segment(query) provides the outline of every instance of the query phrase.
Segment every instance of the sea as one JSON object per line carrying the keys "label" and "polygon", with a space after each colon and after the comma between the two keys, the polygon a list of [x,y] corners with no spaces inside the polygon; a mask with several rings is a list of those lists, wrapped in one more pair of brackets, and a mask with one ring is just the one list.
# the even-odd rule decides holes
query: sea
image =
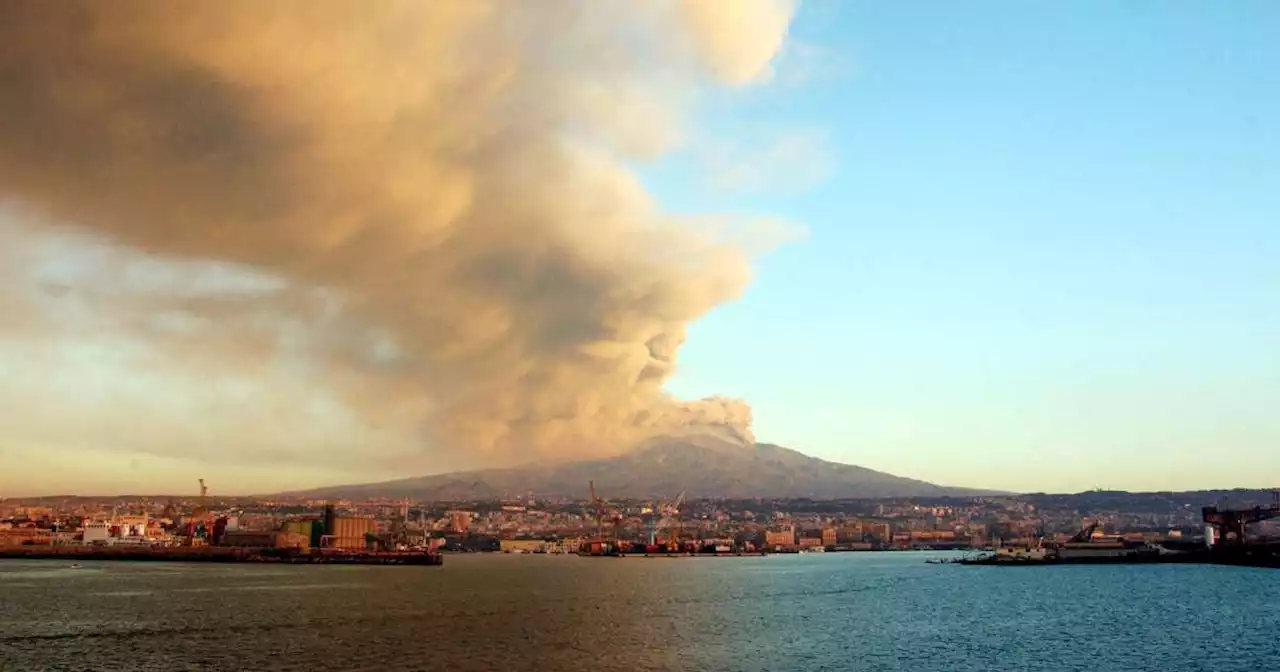
{"label": "sea", "polygon": [[983,671],[1264,672],[1280,670],[1280,570],[1193,565],[994,567],[926,564],[944,553],[892,552],[789,555],[747,558],[629,559],[497,554],[449,555],[443,567],[242,565],[87,562],[75,569],[64,562],[0,560],[0,670],[207,671],[589,670],[594,671]]}

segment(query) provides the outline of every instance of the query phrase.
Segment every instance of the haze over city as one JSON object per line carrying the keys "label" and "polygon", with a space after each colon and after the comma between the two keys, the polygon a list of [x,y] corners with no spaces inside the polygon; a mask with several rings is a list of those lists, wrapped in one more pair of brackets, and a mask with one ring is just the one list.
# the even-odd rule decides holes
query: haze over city
{"label": "haze over city", "polygon": [[302,14],[287,3],[152,4],[128,17],[103,5],[8,3],[0,8],[0,497],[48,493],[185,492],[205,477],[223,494],[262,493],[489,467],[614,455],[652,437],[712,435],[729,442],[769,441],[814,456],[950,486],[1018,491],[1151,490],[1270,486],[1280,467],[1280,354],[1273,343],[1280,324],[1280,44],[1273,38],[1280,12],[1272,3],[1182,4],[1172,13],[1153,3],[1011,6],[978,15],[959,5],[707,0],[701,2],[457,3],[430,13],[418,4],[320,4]]}

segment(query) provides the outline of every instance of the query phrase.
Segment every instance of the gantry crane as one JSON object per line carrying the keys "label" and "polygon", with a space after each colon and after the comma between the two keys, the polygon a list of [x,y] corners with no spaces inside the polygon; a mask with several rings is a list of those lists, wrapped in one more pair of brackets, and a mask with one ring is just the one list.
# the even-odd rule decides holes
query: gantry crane
{"label": "gantry crane", "polygon": [[679,518],[680,508],[684,502],[686,494],[686,490],[682,490],[673,501],[667,504],[662,505],[659,510],[661,516],[656,529],[660,531],[665,531],[674,524],[676,530],[672,538],[665,540],[678,544],[681,531]]}
{"label": "gantry crane", "polygon": [[[596,524],[596,539],[603,544],[606,540],[603,533],[603,523],[606,516],[605,507],[607,502],[598,496],[594,487],[594,480],[589,482],[589,492],[594,508]],[[608,513],[608,518],[611,524],[611,531],[614,547],[618,547],[620,529],[624,518],[621,512],[615,510]]]}
{"label": "gantry crane", "polygon": [[1246,529],[1247,525],[1280,517],[1280,490],[1272,491],[1272,504],[1268,509],[1258,506],[1248,509],[1220,509],[1216,507],[1206,507],[1202,509],[1203,521],[1217,530],[1219,543],[1230,542],[1236,544],[1246,544]]}

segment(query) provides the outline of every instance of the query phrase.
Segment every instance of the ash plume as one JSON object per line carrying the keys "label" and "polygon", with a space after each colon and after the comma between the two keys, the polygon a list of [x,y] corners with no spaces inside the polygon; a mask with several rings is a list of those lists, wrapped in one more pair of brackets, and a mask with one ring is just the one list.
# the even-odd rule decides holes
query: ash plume
{"label": "ash plume", "polygon": [[254,352],[243,361],[257,362],[265,342],[245,335],[272,318],[302,324],[308,351],[342,398],[366,416],[405,419],[441,450],[469,451],[502,460],[613,453],[653,434],[709,430],[750,442],[750,409],[740,401],[716,398],[684,403],[663,393],[688,323],[742,291],[750,270],[741,248],[658,208],[628,167],[679,144],[681,114],[707,85],[742,85],[768,76],[769,61],[781,50],[795,5],[787,0],[611,2],[390,1],[52,2],[0,2],[0,197],[30,222],[67,223],[108,243],[170,261],[217,262],[280,280],[268,290],[224,296],[162,291],[134,309],[179,315],[185,341]]}

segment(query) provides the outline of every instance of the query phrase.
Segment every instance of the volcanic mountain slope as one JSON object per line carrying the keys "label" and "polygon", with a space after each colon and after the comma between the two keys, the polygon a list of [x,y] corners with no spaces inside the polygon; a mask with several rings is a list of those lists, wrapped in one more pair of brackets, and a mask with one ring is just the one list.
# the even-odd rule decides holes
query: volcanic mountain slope
{"label": "volcanic mountain slope", "polygon": [[611,499],[669,497],[684,489],[690,498],[873,498],[907,496],[960,496],[984,494],[984,491],[940,486],[855,466],[825,461],[776,445],[761,443],[746,446],[710,437],[683,438],[653,440],[630,452],[607,459],[453,473],[366,484],[337,486],[290,494],[334,498],[403,497],[444,500],[482,499],[532,493],[542,496],[587,497],[588,482],[593,480],[600,495]]}

